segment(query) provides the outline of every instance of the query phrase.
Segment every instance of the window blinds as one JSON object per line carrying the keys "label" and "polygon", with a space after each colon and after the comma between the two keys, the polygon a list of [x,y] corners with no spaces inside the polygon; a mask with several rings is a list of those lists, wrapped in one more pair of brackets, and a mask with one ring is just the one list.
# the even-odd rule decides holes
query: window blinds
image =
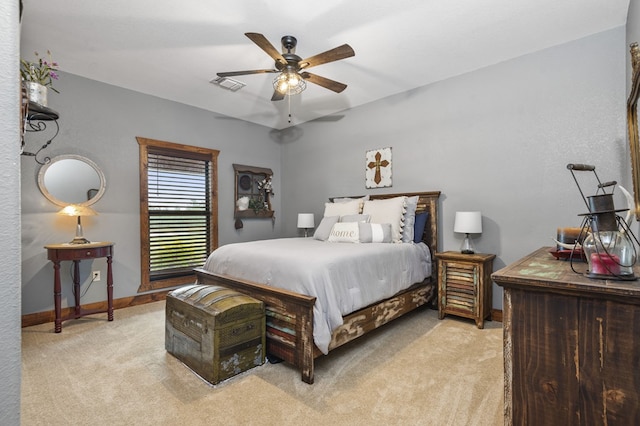
{"label": "window blinds", "polygon": [[211,224],[211,163],[206,159],[185,157],[168,153],[149,151],[148,156],[148,198],[150,278],[154,280],[183,275],[192,273],[192,267],[202,266],[211,250],[210,244]]}

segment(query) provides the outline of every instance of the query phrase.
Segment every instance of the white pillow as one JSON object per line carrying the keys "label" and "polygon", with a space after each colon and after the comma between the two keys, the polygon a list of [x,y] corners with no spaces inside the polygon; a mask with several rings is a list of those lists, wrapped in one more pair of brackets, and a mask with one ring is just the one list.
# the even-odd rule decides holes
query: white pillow
{"label": "white pillow", "polygon": [[328,242],[338,242],[359,243],[359,222],[346,222],[344,223],[335,223],[333,226],[329,235]]}
{"label": "white pillow", "polygon": [[413,243],[414,239],[414,234],[415,214],[417,206],[419,200],[419,196],[414,196],[406,198],[406,210],[404,216],[404,224],[402,236],[402,243]]}
{"label": "white pillow", "polygon": [[369,223],[362,223],[358,223],[359,229],[359,237],[361,243],[392,243],[391,232],[391,225],[387,223],[383,224]]}
{"label": "white pillow", "polygon": [[370,200],[365,202],[363,210],[363,214],[370,214],[370,223],[390,223],[392,228],[392,242],[397,243],[402,242],[403,217],[405,210],[405,196],[401,196],[392,198],[379,200]]}
{"label": "white pillow", "polygon": [[[355,200],[359,200],[359,213],[362,212],[363,206],[365,201],[369,200],[370,196],[366,194],[366,196],[359,198],[355,198]],[[335,203],[339,203],[346,202],[354,200],[354,199],[354,198],[345,197],[341,198],[334,198],[333,201]]]}
{"label": "white pillow", "polygon": [[359,200],[353,200],[349,201],[335,203],[325,203],[325,208],[324,212],[323,217],[336,216],[340,216],[356,214],[360,214]]}

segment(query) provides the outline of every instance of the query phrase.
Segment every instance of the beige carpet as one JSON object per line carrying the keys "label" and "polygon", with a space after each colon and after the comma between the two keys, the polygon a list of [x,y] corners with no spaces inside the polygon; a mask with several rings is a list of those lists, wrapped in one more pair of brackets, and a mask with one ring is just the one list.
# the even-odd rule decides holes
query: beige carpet
{"label": "beige carpet", "polygon": [[315,385],[302,383],[298,372],[286,364],[265,364],[214,386],[202,380],[164,349],[164,301],[115,311],[115,322],[107,322],[105,314],[64,322],[62,334],[53,333],[53,323],[24,328],[23,333],[22,425],[321,425],[503,425],[503,368],[501,323],[487,322],[484,330],[477,329],[472,321],[449,316],[439,322],[435,310],[419,310],[316,361]]}

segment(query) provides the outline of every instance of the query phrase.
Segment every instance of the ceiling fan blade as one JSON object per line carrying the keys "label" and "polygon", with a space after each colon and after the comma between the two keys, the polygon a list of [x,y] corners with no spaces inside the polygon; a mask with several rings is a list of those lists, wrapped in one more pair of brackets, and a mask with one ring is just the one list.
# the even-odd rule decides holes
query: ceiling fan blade
{"label": "ceiling fan blade", "polygon": [[283,100],[285,96],[284,94],[276,90],[274,90],[274,92],[272,96],[271,101],[276,101]]}
{"label": "ceiling fan blade", "polygon": [[259,33],[251,33],[249,32],[244,34],[259,47],[264,51],[277,62],[284,66],[288,64],[287,60],[283,57],[281,53],[267,40],[265,36]]}
{"label": "ceiling fan blade", "polygon": [[225,72],[221,72],[215,73],[220,77],[227,77],[243,75],[255,74],[268,73],[274,73],[281,72],[275,69],[271,70],[264,69],[262,70],[253,70],[243,71]]}
{"label": "ceiling fan blade", "polygon": [[313,83],[333,91],[339,93],[346,89],[348,85],[326,78],[308,72],[304,72],[300,75],[307,81]]}
{"label": "ceiling fan blade", "polygon": [[339,60],[350,57],[355,56],[355,52],[347,43],[338,47],[302,60],[299,63],[300,69],[308,68],[322,64]]}

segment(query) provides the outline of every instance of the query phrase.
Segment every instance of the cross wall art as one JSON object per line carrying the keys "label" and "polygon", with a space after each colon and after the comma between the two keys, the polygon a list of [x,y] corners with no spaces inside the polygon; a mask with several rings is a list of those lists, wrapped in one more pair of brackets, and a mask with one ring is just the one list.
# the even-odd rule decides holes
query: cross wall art
{"label": "cross wall art", "polygon": [[391,147],[387,148],[384,148],[366,151],[365,178],[366,188],[392,187],[392,154]]}

